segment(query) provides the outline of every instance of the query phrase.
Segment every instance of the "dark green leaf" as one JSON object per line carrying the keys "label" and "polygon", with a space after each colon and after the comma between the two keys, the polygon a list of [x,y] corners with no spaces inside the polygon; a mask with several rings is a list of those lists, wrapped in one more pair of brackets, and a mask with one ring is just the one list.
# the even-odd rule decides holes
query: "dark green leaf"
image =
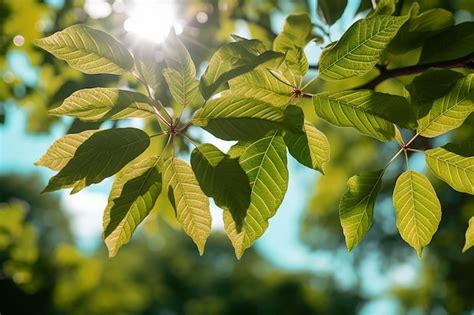
{"label": "dark green leaf", "polygon": [[332,25],[341,17],[344,12],[345,8],[347,5],[347,0],[317,0],[317,12],[319,16],[324,23],[328,25]]}
{"label": "dark green leaf", "polygon": [[[46,192],[72,187],[72,193],[76,193],[85,187],[98,182],[113,175],[122,169],[127,163],[131,161],[143,152],[149,145],[150,141],[148,135],[140,129],[132,128],[117,128],[115,129],[103,130],[92,133],[88,131],[83,132],[90,136],[85,141],[81,142],[70,137],[66,140],[59,139],[51,148],[57,155],[64,154],[61,152],[68,152],[64,156],[67,164],[57,161],[62,167],[58,174],[51,178],[47,186],[44,190]],[[48,151],[46,155],[52,156],[53,151]],[[46,159],[46,157],[42,157],[41,161]]]}

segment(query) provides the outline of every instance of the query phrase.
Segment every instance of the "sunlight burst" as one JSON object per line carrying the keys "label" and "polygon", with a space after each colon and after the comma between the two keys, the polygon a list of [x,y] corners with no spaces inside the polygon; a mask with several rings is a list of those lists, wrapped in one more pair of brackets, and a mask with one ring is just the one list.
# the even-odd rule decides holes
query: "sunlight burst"
{"label": "sunlight burst", "polygon": [[135,0],[130,10],[129,18],[126,19],[124,23],[124,28],[127,32],[132,33],[143,39],[158,43],[164,41],[164,40],[173,26],[177,34],[180,34],[183,30],[182,24],[177,23],[175,1],[171,0],[152,1],[148,0]]}

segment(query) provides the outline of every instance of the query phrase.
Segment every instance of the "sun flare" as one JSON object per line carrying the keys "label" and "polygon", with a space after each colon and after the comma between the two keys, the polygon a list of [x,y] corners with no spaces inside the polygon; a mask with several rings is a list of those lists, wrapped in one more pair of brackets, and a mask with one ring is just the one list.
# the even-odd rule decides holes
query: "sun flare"
{"label": "sun flare", "polygon": [[163,42],[172,27],[174,27],[177,34],[181,33],[183,29],[182,25],[177,21],[175,1],[171,0],[152,1],[150,0],[135,0],[132,4],[128,18],[124,21],[124,29],[128,32],[136,35],[141,38],[157,43]]}

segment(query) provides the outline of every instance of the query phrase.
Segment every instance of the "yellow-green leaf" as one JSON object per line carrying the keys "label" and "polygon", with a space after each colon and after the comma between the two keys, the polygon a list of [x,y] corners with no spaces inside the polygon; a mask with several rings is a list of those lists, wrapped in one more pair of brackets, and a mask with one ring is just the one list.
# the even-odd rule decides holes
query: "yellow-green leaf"
{"label": "yellow-green leaf", "polygon": [[[249,207],[240,220],[237,222],[230,212],[224,212],[224,221],[225,229],[235,249],[237,257],[240,258],[246,249],[250,247],[264,232],[268,226],[268,220],[275,214],[283,199],[287,189],[288,183],[287,157],[285,144],[282,136],[276,132],[273,134],[253,142],[248,143],[239,159],[239,163],[247,175],[251,187],[250,203]],[[239,222],[241,225],[239,229]]]}
{"label": "yellow-green leaf", "polygon": [[393,202],[396,212],[396,224],[402,238],[415,249],[421,258],[423,248],[429,244],[438,227],[441,217],[441,206],[433,187],[427,178],[421,174],[411,170],[404,173],[397,179],[393,195]]}
{"label": "yellow-green leaf", "polygon": [[407,21],[408,17],[382,16],[375,16],[370,18],[360,20],[353,24],[346,32],[339,41],[323,50],[320,58],[319,69],[319,73],[322,78],[328,80],[338,80],[348,78],[355,76],[361,76],[369,72],[376,64],[379,60],[383,52],[392,39],[397,33],[400,27]]}
{"label": "yellow-green leaf", "polygon": [[299,132],[289,131],[285,132],[284,139],[290,153],[297,161],[306,166],[319,171],[324,174],[324,166],[329,161],[330,155],[330,148],[329,143],[325,135],[311,124],[310,122],[305,120],[304,125],[304,132]]}
{"label": "yellow-green leaf", "polygon": [[127,49],[113,37],[107,33],[84,25],[73,25],[48,37],[36,40],[35,44],[51,53],[58,58],[66,61],[72,67],[85,73],[92,74],[104,73],[119,74],[129,70],[133,67],[133,58]]}
{"label": "yellow-green leaf", "polygon": [[418,133],[425,137],[434,137],[440,135],[458,127],[461,126],[464,121],[474,110],[474,86],[473,84],[474,74],[470,74],[455,83],[449,92],[434,101],[432,106],[428,113],[425,116],[418,120]]}
{"label": "yellow-green leaf", "polygon": [[469,219],[469,225],[465,235],[465,244],[463,250],[463,252],[465,252],[474,246],[474,217],[471,217],[470,221]]}
{"label": "yellow-green leaf", "polygon": [[471,194],[474,194],[474,158],[472,149],[468,152],[468,145],[460,146],[451,143],[444,146],[425,151],[425,158],[428,165],[433,172],[440,178],[458,191]]}
{"label": "yellow-green leaf", "polygon": [[121,246],[127,243],[131,238],[133,233],[139,224],[142,222],[152,209],[161,191],[162,185],[161,174],[157,166],[158,157],[154,156],[143,160],[141,160],[126,167],[123,172],[119,173],[115,179],[109,197],[107,206],[104,213],[103,224],[103,237],[109,251],[109,256],[115,256]]}
{"label": "yellow-green leaf", "polygon": [[348,189],[342,198],[339,208],[339,212],[341,224],[345,237],[346,245],[349,251],[361,241],[372,225],[373,215],[373,211],[377,194],[381,191],[381,180],[385,170],[377,170],[379,171],[367,172],[351,177],[347,183]]}
{"label": "yellow-green leaf", "polygon": [[200,254],[203,254],[206,241],[211,231],[211,217],[208,197],[202,191],[190,166],[185,162],[174,157],[172,157],[165,162],[163,169],[163,182],[168,191],[168,196],[176,212],[177,219],[181,224],[184,230],[193,240],[197,246]]}
{"label": "yellow-green leaf", "polygon": [[110,119],[135,118],[145,118],[155,114],[155,111],[151,102],[145,95],[135,92],[111,88],[92,88],[90,89],[85,89],[74,92],[72,95],[65,99],[61,106],[49,111],[51,115],[66,115],[78,118],[84,121],[100,121]]}

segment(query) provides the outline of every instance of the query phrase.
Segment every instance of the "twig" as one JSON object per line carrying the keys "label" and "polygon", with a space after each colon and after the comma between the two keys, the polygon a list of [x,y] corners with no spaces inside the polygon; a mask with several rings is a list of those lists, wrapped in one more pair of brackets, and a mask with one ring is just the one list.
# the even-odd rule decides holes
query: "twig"
{"label": "twig", "polygon": [[445,69],[466,67],[464,68],[474,69],[474,53],[464,57],[452,60],[422,64],[399,68],[393,69],[387,69],[383,66],[377,66],[380,72],[378,76],[369,82],[357,88],[358,89],[374,89],[377,85],[386,80],[395,77],[419,73],[423,72],[431,68],[441,68]]}

